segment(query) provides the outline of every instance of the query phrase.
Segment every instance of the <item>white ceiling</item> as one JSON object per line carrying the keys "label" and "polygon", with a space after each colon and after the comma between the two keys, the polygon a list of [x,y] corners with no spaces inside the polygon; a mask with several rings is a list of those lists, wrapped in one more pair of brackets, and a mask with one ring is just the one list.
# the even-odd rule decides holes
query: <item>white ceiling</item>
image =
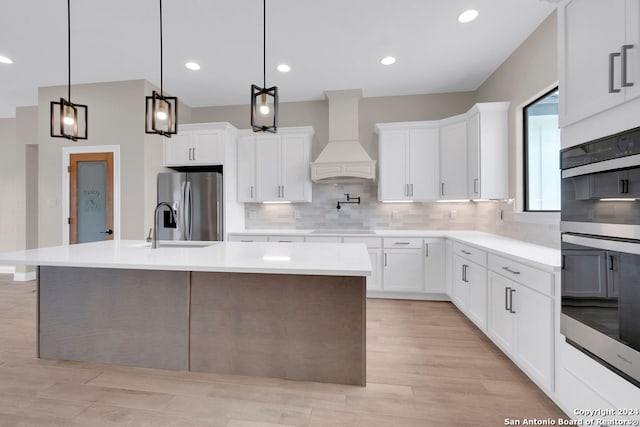
{"label": "white ceiling", "polygon": [[[362,88],[365,97],[475,90],[557,6],[546,0],[267,0],[267,86],[278,85],[282,102],[323,99],[323,90]],[[164,89],[192,107],[249,103],[250,83],[262,84],[262,0],[163,0],[164,18]],[[145,79],[159,86],[159,45],[158,0],[72,0],[72,83]],[[0,64],[0,117],[15,117],[15,106],[37,105],[37,87],[67,84],[66,0],[0,0],[0,54],[14,59],[12,65]],[[457,15],[468,8],[480,10],[480,18],[469,24],[458,24]],[[203,68],[197,73],[183,67],[189,59],[199,62]],[[382,66],[379,62],[385,55],[394,55],[398,61],[392,66]],[[293,67],[289,74],[278,73],[274,67],[283,61]]]}

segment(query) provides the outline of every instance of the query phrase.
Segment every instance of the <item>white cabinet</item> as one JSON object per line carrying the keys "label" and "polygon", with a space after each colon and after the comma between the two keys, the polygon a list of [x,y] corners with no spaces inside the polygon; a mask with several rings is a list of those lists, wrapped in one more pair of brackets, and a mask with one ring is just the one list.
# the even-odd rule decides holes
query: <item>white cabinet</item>
{"label": "white cabinet", "polygon": [[637,0],[571,0],[559,6],[559,31],[558,36],[560,104],[560,126],[563,127],[606,110],[640,95],[640,5]]}
{"label": "white cabinet", "polygon": [[310,157],[313,129],[308,126],[298,128],[280,128],[277,134],[255,134],[250,131],[241,131],[238,137],[237,149],[238,153],[237,167],[238,201],[243,202],[285,201],[292,202],[310,202],[312,198],[312,187],[310,177]]}
{"label": "white cabinet", "polygon": [[482,330],[486,331],[487,304],[486,252],[455,242],[454,247],[453,300],[454,304],[471,320]]}
{"label": "white cabinet", "polygon": [[438,238],[423,239],[424,251],[424,292],[446,294],[445,269],[445,244],[444,239]]}
{"label": "white cabinet", "polygon": [[379,168],[380,176],[378,184],[378,200],[383,201],[399,201],[403,200],[424,201],[437,200],[439,190],[439,133],[437,122],[413,122],[411,123],[397,123],[377,124],[376,128],[379,138]]}
{"label": "white cabinet", "polygon": [[490,253],[489,260],[489,297],[488,336],[532,378],[542,387],[553,391],[554,357],[554,320],[551,278],[549,274]]}
{"label": "white cabinet", "polygon": [[384,250],[383,287],[386,291],[423,292],[423,258],[422,239],[416,238],[383,238]]}
{"label": "white cabinet", "polygon": [[466,116],[462,115],[447,120],[446,124],[441,124],[440,130],[440,200],[461,200],[468,199],[467,188],[467,172],[466,168],[467,158],[467,129]]}
{"label": "white cabinet", "polygon": [[372,268],[372,275],[367,277],[367,290],[371,290],[378,291],[382,290],[382,264],[383,260],[382,239],[373,237],[358,237],[346,236],[342,239],[344,243],[364,243],[366,244]]}
{"label": "white cabinet", "polygon": [[225,150],[225,139],[236,136],[233,128],[227,123],[212,123],[206,124],[181,125],[179,133],[171,138],[163,138],[164,152],[164,165],[168,167],[185,166],[220,165],[224,163]]}
{"label": "white cabinet", "polygon": [[467,126],[467,191],[469,199],[508,199],[508,102],[477,103],[468,113]]}

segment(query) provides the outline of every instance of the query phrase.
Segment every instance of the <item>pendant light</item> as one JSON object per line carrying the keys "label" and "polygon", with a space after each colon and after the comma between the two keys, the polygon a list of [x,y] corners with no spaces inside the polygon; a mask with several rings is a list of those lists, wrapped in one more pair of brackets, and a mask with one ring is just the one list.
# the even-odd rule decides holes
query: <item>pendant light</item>
{"label": "pendant light", "polygon": [[160,93],[153,91],[151,96],[146,96],[145,121],[145,132],[148,134],[159,134],[164,136],[170,138],[172,134],[176,134],[178,129],[178,101],[177,97],[164,96],[163,89],[163,37],[162,14],[162,0],[159,0],[160,20]]}
{"label": "pendant light", "polygon": [[251,126],[254,132],[268,132],[277,133],[278,119],[278,90],[276,86],[270,88],[266,88],[266,0],[263,0],[263,88],[252,83],[251,90]]}
{"label": "pendant light", "polygon": [[51,101],[50,106],[50,136],[52,137],[69,139],[73,141],[82,140],[86,140],[88,136],[88,107],[84,105],[71,103],[71,45],[70,4],[70,0],[67,0],[68,42],[68,93],[67,99],[61,98],[59,102],[55,101]]}

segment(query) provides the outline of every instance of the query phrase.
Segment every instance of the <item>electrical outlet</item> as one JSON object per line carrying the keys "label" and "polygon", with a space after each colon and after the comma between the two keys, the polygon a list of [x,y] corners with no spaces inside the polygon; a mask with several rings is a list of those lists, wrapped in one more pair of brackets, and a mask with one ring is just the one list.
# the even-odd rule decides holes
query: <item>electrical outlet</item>
{"label": "electrical outlet", "polygon": [[255,220],[257,218],[257,214],[255,210],[250,210],[248,213],[248,219],[251,220]]}
{"label": "electrical outlet", "polygon": [[457,218],[457,211],[455,210],[451,210],[450,213],[450,219],[452,219],[452,220]]}
{"label": "electrical outlet", "polygon": [[399,219],[399,212],[397,211],[392,211],[391,214],[392,219],[396,220]]}

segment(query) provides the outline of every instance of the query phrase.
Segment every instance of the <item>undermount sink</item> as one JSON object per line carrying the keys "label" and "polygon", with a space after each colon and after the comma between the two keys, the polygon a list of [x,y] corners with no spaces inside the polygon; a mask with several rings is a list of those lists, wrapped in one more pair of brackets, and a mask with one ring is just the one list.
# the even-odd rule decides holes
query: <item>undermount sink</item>
{"label": "undermount sink", "polygon": [[319,229],[311,231],[311,234],[337,234],[341,235],[348,234],[376,234],[375,230],[369,229]]}
{"label": "undermount sink", "polygon": [[[205,248],[213,245],[218,242],[196,243],[190,243],[183,241],[176,241],[174,242],[170,241],[168,242],[167,241],[159,243],[159,248]],[[129,246],[132,247],[151,248],[151,242],[144,243],[140,243],[131,245]]]}

